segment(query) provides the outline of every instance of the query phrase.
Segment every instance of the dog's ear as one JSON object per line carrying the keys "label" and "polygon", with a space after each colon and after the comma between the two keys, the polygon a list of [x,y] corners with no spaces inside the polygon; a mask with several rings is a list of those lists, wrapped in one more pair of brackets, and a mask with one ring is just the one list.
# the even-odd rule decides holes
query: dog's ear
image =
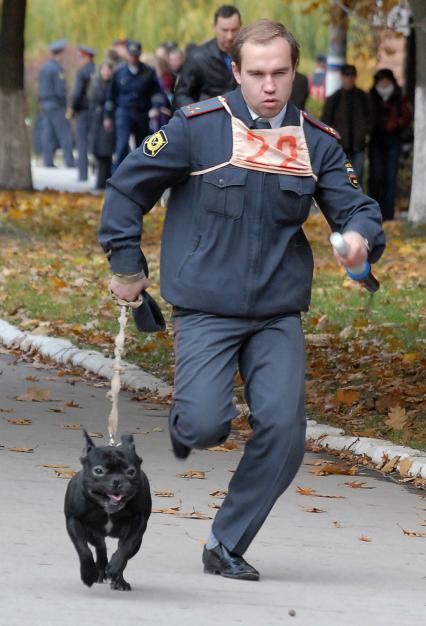
{"label": "dog's ear", "polygon": [[85,445],[83,450],[83,454],[82,458],[86,457],[87,455],[92,449],[96,447],[93,441],[85,429],[83,429],[83,433]]}
{"label": "dog's ear", "polygon": [[135,444],[134,439],[132,434],[124,434],[126,435],[122,435],[121,440],[122,445],[127,447],[132,450],[135,451]]}
{"label": "dog's ear", "polygon": [[129,450],[130,452],[134,454],[137,460],[141,465],[142,463],[142,459],[138,455],[136,452],[135,444],[134,439],[132,434],[126,434],[121,436],[121,444]]}

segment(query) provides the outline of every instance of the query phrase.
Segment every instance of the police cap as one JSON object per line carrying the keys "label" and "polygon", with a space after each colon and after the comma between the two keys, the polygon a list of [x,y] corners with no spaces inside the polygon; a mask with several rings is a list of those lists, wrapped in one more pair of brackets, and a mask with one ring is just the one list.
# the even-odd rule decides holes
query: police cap
{"label": "police cap", "polygon": [[130,55],[138,56],[141,54],[142,46],[140,42],[133,40],[129,40],[127,43],[127,49]]}
{"label": "police cap", "polygon": [[91,47],[78,44],[80,45],[77,45],[78,50],[85,54],[93,57],[96,53],[95,49]]}
{"label": "police cap", "polygon": [[49,44],[49,50],[54,53],[59,52],[63,50],[67,47],[68,43],[67,39],[60,39],[54,41]]}

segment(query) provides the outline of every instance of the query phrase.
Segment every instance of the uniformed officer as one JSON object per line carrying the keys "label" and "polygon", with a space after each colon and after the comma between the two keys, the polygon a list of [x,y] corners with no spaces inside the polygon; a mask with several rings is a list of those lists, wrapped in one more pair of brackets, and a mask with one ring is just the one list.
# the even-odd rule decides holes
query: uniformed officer
{"label": "uniformed officer", "polygon": [[128,62],[118,67],[113,76],[105,106],[105,119],[104,124],[107,131],[111,130],[115,121],[116,145],[115,152],[116,156],[115,167],[125,158],[129,151],[129,137],[133,135],[137,147],[150,132],[149,121],[149,112],[152,106],[152,97],[162,92],[156,76],[155,70],[139,60],[142,48],[139,42],[131,40],[127,42]]}
{"label": "uniformed officer", "polygon": [[312,252],[302,229],[314,196],[333,230],[341,232],[350,249],[345,261],[349,266],[379,259],[385,245],[378,204],[362,193],[333,130],[302,112],[289,102],[299,51],[297,41],[281,23],[261,19],[240,31],[233,52],[233,71],[240,88],[226,95],[179,109],[168,125],[144,141],[143,145],[129,156],[109,181],[98,238],[109,256],[113,275],[110,287],[120,297],[131,302],[148,285],[140,243],[142,216],[152,208],[167,187],[172,187],[164,227],[161,254],[161,288],[163,297],[174,305],[176,371],[174,400],[170,415],[170,431],[174,454],[185,459],[193,448],[205,448],[225,442],[236,411],[232,403],[234,378],[237,367],[243,379],[253,432],[229,485],[228,494],[217,514],[203,556],[205,571],[233,578],[257,580],[260,573],[242,558],[275,502],[293,480],[303,458],[306,422],[304,398],[304,342],[299,313],[309,307],[313,266]]}
{"label": "uniformed officer", "polygon": [[74,167],[74,160],[72,152],[72,133],[70,125],[66,118],[67,96],[67,90],[64,69],[61,63],[67,43],[65,39],[53,41],[49,46],[51,57],[41,68],[39,74],[39,99],[41,112],[43,117],[42,130],[43,159],[45,167],[54,167],[54,154],[57,147],[61,147],[65,163],[68,167]]}
{"label": "uniformed officer", "polygon": [[90,120],[88,91],[91,79],[95,72],[95,65],[93,61],[95,54],[95,50],[90,47],[82,45],[77,45],[80,58],[80,67],[76,75],[72,96],[71,106],[76,122],[76,142],[78,154],[78,179],[81,181],[86,181],[88,177],[88,139],[90,124]]}

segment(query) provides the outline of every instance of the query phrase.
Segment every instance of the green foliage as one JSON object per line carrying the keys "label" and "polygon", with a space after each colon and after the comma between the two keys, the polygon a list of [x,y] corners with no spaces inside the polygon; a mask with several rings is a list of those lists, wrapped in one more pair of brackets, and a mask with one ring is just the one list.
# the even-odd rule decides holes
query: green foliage
{"label": "green foliage", "polygon": [[[124,37],[140,39],[143,43],[145,51],[152,52],[158,44],[165,40],[172,39],[178,41],[183,46],[192,41],[200,43],[212,36],[213,14],[221,2],[217,0],[162,0],[161,5],[155,5],[149,0],[28,0],[26,36],[27,52],[31,55],[44,51],[51,40],[62,37],[67,37],[71,44],[84,43],[95,46],[101,53],[106,50],[114,39]],[[302,14],[304,0],[264,0],[260,6],[257,0],[245,0],[234,3],[241,11],[243,22],[248,23],[263,17],[269,18],[284,22],[296,36],[302,46],[302,56],[311,59],[317,52],[326,50],[327,27],[324,22],[325,7],[309,15]]]}

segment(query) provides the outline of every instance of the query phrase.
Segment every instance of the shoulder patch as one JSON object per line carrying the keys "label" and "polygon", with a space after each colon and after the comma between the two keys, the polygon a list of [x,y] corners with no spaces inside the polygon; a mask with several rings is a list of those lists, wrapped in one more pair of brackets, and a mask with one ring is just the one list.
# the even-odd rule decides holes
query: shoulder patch
{"label": "shoulder patch", "polygon": [[143,144],[143,150],[144,154],[151,157],[155,157],[158,153],[161,150],[168,144],[168,140],[164,130],[160,130],[146,138]]}
{"label": "shoulder patch", "polygon": [[187,105],[180,109],[186,118],[190,118],[194,117],[217,110],[225,107],[218,97],[214,97],[209,99]]}
{"label": "shoulder patch", "polygon": [[305,119],[313,125],[334,137],[338,140],[341,140],[341,136],[335,129],[325,124],[316,118],[312,116],[304,111],[302,111],[302,114]]}

